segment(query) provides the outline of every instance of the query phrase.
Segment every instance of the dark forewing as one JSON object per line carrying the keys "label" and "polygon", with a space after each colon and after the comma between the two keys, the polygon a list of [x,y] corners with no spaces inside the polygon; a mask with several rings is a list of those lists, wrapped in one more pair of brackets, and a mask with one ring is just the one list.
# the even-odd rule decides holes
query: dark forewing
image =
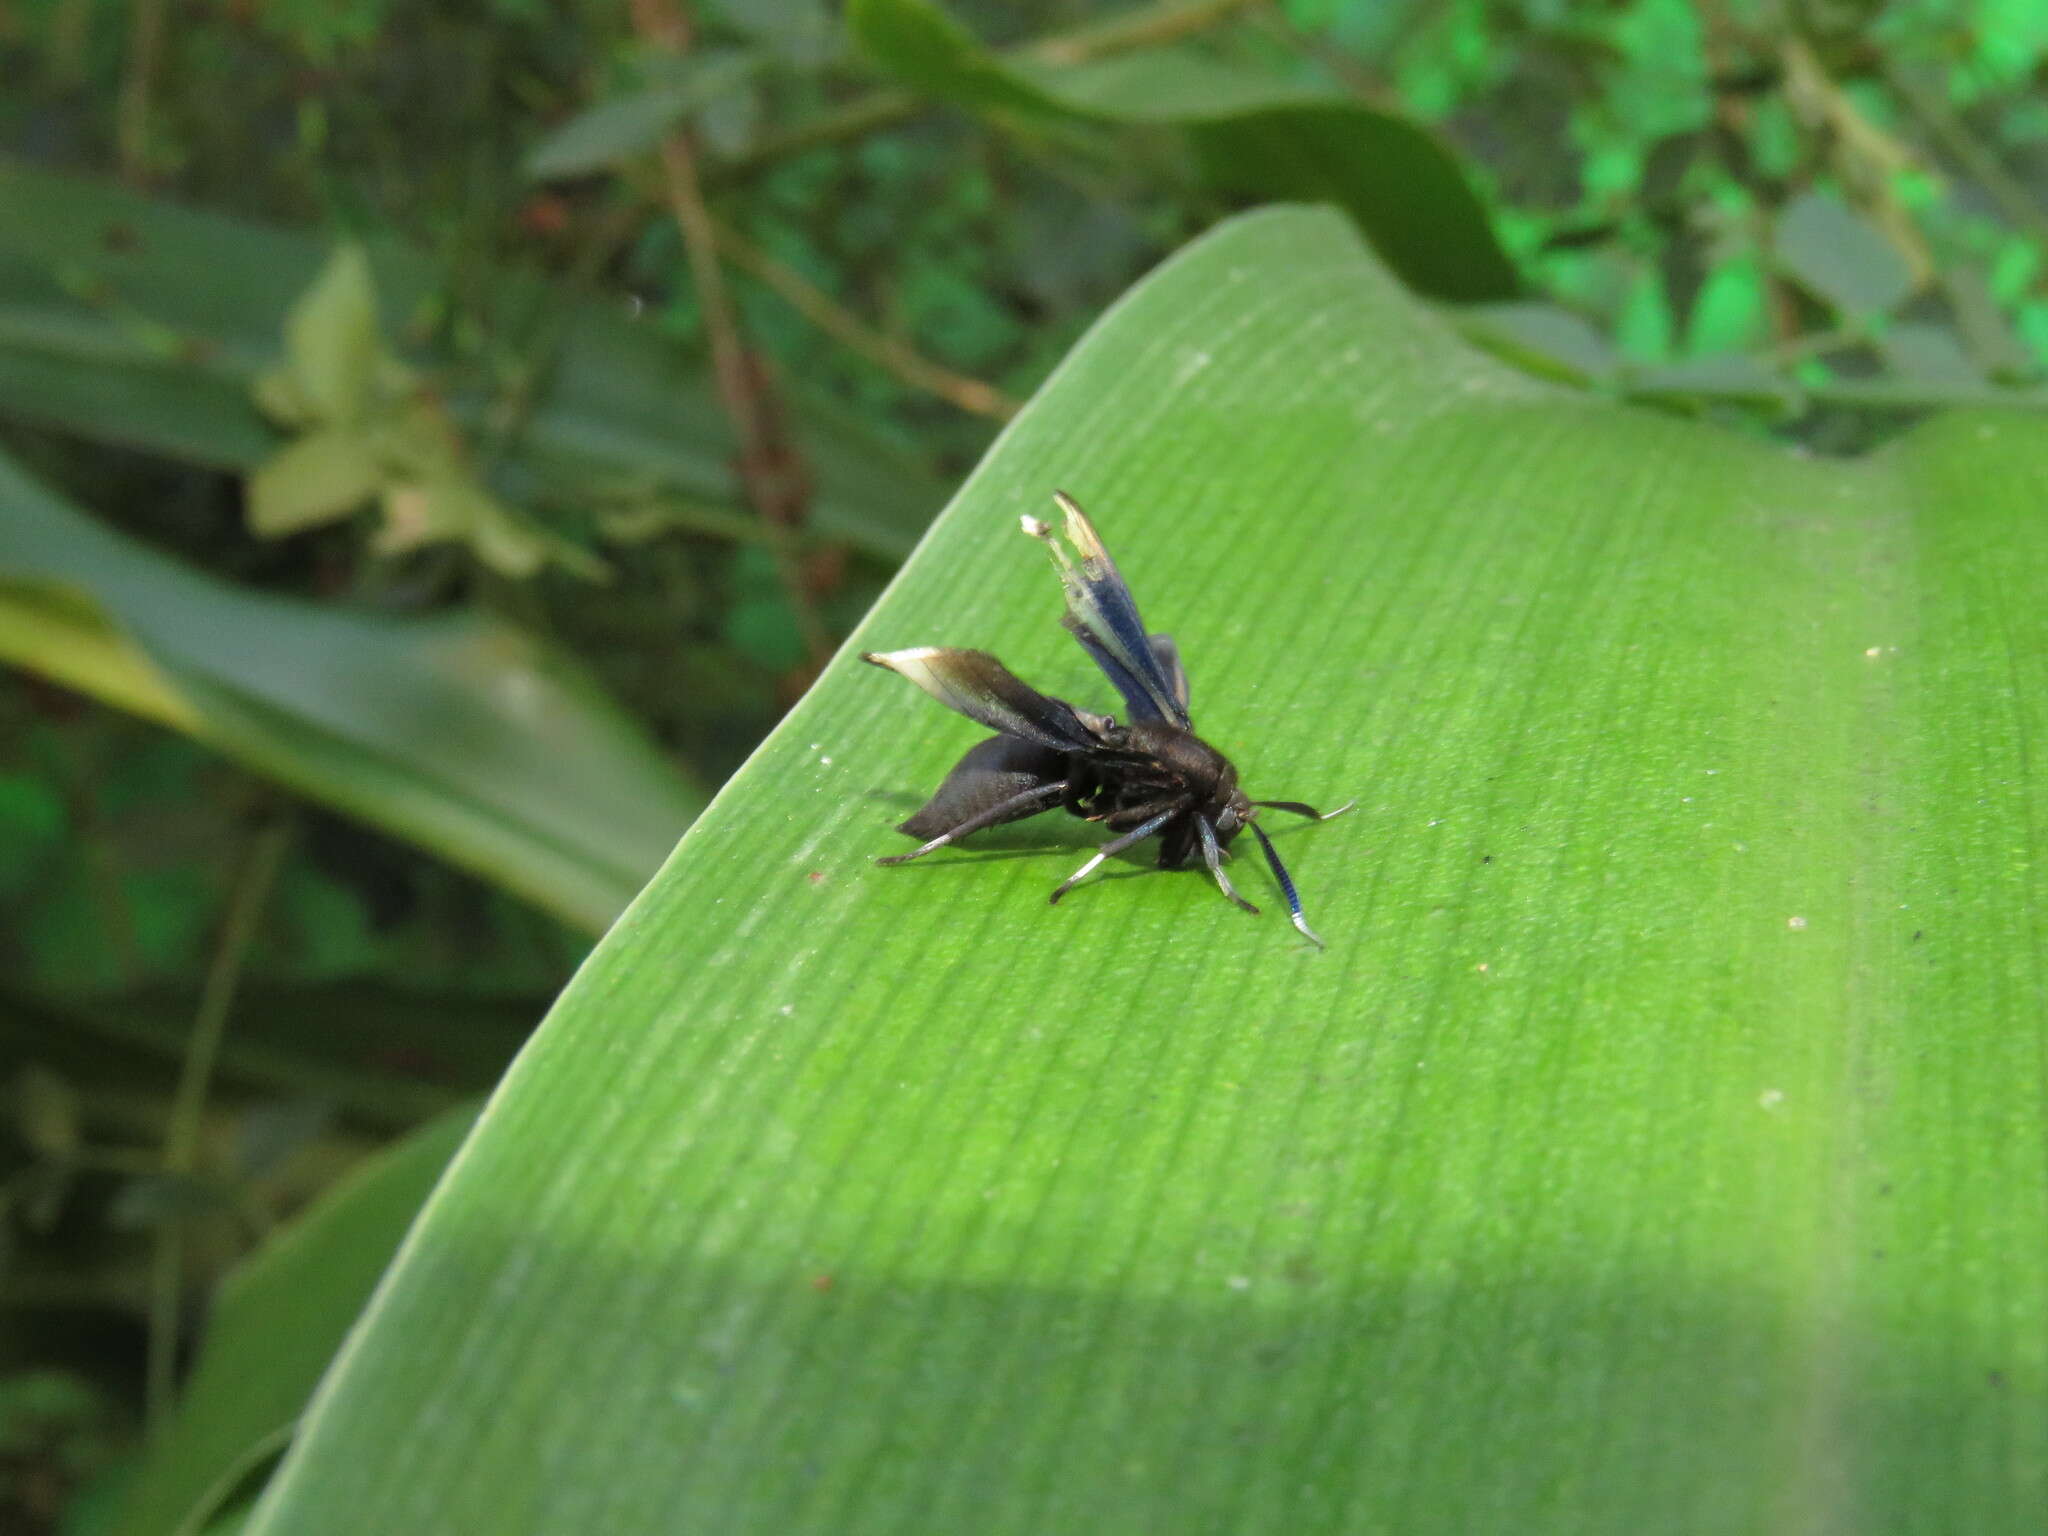
{"label": "dark forewing", "polygon": [[1149,638],[1151,652],[1167,680],[1185,722],[1189,701],[1189,690],[1187,676],[1176,644],[1170,636],[1163,634],[1153,634]]}
{"label": "dark forewing", "polygon": [[1027,517],[1023,527],[1049,547],[1062,581],[1068,610],[1064,621],[1126,701],[1132,720],[1156,720],[1188,727],[1183,690],[1177,692],[1173,680],[1163,668],[1127,586],[1085,513],[1061,491],[1054,495],[1065,514],[1065,535],[1079,557],[1077,562],[1057,541],[1049,524]]}
{"label": "dark forewing", "polygon": [[1099,746],[1099,739],[1072,705],[1037,692],[1012,674],[994,656],[978,650],[935,647],[921,647],[886,653],[863,652],[861,659],[897,672],[950,708],[991,729],[1048,748],[1062,751],[1089,750]]}
{"label": "dark forewing", "polygon": [[[1012,736],[999,735],[980,742],[965,754],[924,807],[900,825],[900,831],[920,839],[934,838],[1029,790],[1059,782],[1066,775],[1066,754]],[[1042,800],[1001,819],[1005,822],[1037,814],[1051,807]]]}

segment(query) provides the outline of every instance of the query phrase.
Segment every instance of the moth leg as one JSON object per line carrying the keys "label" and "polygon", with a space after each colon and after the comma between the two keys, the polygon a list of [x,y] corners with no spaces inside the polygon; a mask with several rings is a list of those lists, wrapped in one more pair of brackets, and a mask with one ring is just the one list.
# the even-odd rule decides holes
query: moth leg
{"label": "moth leg", "polygon": [[1196,815],[1195,822],[1205,861],[1223,893],[1236,904],[1254,915],[1258,915],[1259,908],[1241,896],[1229,880],[1222,867],[1222,853],[1211,825],[1206,818]]}
{"label": "moth leg", "polygon": [[1301,802],[1277,800],[1263,800],[1250,802],[1255,806],[1277,809],[1300,815],[1312,820],[1325,821],[1335,818],[1354,808],[1357,802],[1355,798],[1327,813],[1318,812],[1314,807]]}
{"label": "moth leg", "polygon": [[1300,900],[1290,876],[1266,834],[1255,822],[1246,823],[1258,839],[1267,860],[1288,904],[1293,925],[1320,950],[1327,947],[1308,925],[1304,917]]}
{"label": "moth leg", "polygon": [[1068,784],[1061,782],[1036,786],[1020,793],[978,814],[908,853],[876,858],[877,865],[891,866],[914,860],[981,829],[1013,817],[1019,810],[1035,801],[1049,801],[1065,793]]}
{"label": "moth leg", "polygon": [[1174,816],[1179,813],[1178,808],[1169,808],[1100,848],[1081,868],[1055,889],[1050,898],[1050,903],[1055,904],[1072,888],[1098,867],[1107,858],[1155,834]]}

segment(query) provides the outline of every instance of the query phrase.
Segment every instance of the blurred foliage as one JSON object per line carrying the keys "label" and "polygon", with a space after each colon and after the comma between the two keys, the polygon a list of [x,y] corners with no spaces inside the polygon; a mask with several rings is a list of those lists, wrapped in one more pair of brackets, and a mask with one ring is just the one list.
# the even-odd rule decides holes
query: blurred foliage
{"label": "blurred foliage", "polygon": [[[1271,195],[1336,199],[1424,293],[1454,301],[1468,333],[1527,369],[1832,450],[1868,446],[1930,406],[1991,398],[2038,404],[2048,345],[2048,12],[2009,0],[1767,4],[1759,0],[1177,0],[1132,8],[861,0],[848,20],[809,0],[669,8],[287,0],[266,6],[25,0],[0,12],[0,190],[16,200],[0,234],[0,452],[129,539],[259,593],[391,617],[481,612],[575,652],[679,768],[720,782],[809,681],[815,647],[862,613],[944,493],[1104,306],[1165,252],[1233,207]],[[489,1083],[587,941],[514,897],[340,813],[347,797],[296,801],[195,737],[115,711],[138,701],[113,684],[81,697],[78,669],[0,677],[0,1087],[14,1107],[0,1136],[0,1519],[47,1530],[77,1493],[99,1498],[135,1436],[152,1256],[167,1222],[187,1233],[176,1343],[187,1349],[220,1275],[370,1147]],[[199,1172],[167,1184],[161,1161],[173,1090],[252,827],[290,825],[206,1105]],[[673,147],[686,152],[732,294],[728,317],[693,283]],[[707,354],[723,319],[744,347],[737,374]]]}

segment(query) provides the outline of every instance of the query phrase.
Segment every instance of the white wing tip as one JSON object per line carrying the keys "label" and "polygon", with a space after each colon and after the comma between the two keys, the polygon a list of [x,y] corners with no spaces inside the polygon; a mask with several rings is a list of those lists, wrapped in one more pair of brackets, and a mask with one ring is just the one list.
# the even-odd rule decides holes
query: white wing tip
{"label": "white wing tip", "polygon": [[1067,537],[1086,559],[1106,559],[1106,552],[1091,523],[1076,501],[1063,490],[1055,490],[1053,494],[1055,502],[1065,514],[1065,531]]}
{"label": "white wing tip", "polygon": [[1023,514],[1019,520],[1021,529],[1028,535],[1041,540],[1049,537],[1052,531],[1049,524],[1028,514]]}
{"label": "white wing tip", "polygon": [[923,663],[941,647],[915,647],[889,652],[863,651],[860,659],[869,663],[902,672],[906,666],[915,667]]}

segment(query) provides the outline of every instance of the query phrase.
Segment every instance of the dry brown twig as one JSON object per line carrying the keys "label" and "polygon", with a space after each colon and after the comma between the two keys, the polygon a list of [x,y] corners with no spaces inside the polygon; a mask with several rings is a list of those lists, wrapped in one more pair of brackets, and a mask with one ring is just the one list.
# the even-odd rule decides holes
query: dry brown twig
{"label": "dry brown twig", "polygon": [[763,251],[725,223],[712,220],[717,246],[735,263],[769,287],[820,330],[880,366],[907,385],[925,391],[969,413],[1006,421],[1020,409],[1020,403],[993,385],[935,363],[898,338],[870,326],[791,268]]}
{"label": "dry brown twig", "polygon": [[[834,649],[795,548],[794,534],[806,519],[811,490],[808,472],[791,438],[767,361],[746,344],[719,258],[715,228],[704,199],[695,152],[687,132],[679,130],[661,141],[664,196],[683,241],[710,348],[716,390],[738,442],[735,466],[750,505],[777,537],[772,547],[778,571],[812,665],[820,668]],[[693,29],[683,0],[632,0],[635,30],[648,45],[679,57],[688,51]]]}

